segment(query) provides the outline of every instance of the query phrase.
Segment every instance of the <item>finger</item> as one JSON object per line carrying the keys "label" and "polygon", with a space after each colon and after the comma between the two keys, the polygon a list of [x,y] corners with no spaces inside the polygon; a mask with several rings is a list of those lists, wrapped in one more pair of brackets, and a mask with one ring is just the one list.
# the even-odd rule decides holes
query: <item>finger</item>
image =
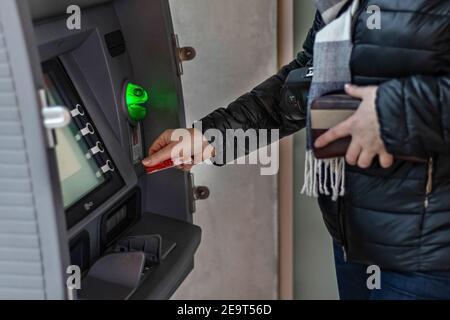
{"label": "finger", "polygon": [[213,157],[214,157],[215,153],[215,148],[210,144],[208,144],[204,149],[202,159],[204,161],[209,159]]}
{"label": "finger", "polygon": [[190,172],[192,170],[193,166],[194,165],[184,165],[182,170],[186,172]]}
{"label": "finger", "polygon": [[192,167],[193,169],[193,165],[189,165],[183,164],[185,165],[180,165],[175,167],[176,169],[188,172],[191,171]]}
{"label": "finger", "polygon": [[166,130],[158,137],[149,149],[149,155],[156,153],[165,147],[170,143],[172,142],[170,139],[171,134],[172,130]]}
{"label": "finger", "polygon": [[362,150],[362,148],[358,142],[352,141],[352,142],[350,145],[346,155],[346,160],[349,165],[354,166],[358,163],[357,162]]}
{"label": "finger", "polygon": [[379,157],[380,165],[384,168],[386,169],[391,167],[393,165],[394,161],[394,157],[390,154],[385,151],[379,155]]}
{"label": "finger", "polygon": [[172,158],[172,149],[179,143],[177,142],[173,142],[162,149],[156,153],[153,154],[149,157],[143,160],[143,165],[147,166],[151,166],[156,165]]}
{"label": "finger", "polygon": [[315,147],[318,148],[322,148],[326,146],[332,142],[337,140],[343,138],[347,137],[351,135],[352,123],[352,118],[350,118],[330,130],[318,138],[315,143]]}
{"label": "finger", "polygon": [[187,156],[183,156],[181,159],[183,165],[189,165],[194,164],[194,159],[192,158],[195,158],[189,155],[185,155]]}
{"label": "finger", "polygon": [[358,166],[363,169],[365,169],[369,168],[372,164],[374,157],[375,159],[376,154],[374,153],[363,149],[358,159]]}
{"label": "finger", "polygon": [[355,98],[363,99],[365,92],[365,87],[361,87],[354,85],[350,84],[346,84],[345,86],[345,90],[347,94]]}

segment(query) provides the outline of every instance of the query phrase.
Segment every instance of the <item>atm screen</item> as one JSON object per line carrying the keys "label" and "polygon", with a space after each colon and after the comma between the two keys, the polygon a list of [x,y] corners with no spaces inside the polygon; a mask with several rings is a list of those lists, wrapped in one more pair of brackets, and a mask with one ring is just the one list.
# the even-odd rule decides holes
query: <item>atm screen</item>
{"label": "atm screen", "polygon": [[72,121],[67,128],[55,130],[56,145],[55,149],[58,167],[59,176],[68,228],[72,227],[121,189],[124,184],[123,180],[114,163],[93,121],[88,112],[88,108],[95,108],[95,105],[85,106],[70,78],[62,64],[57,58],[43,64],[45,87],[49,106],[63,105],[68,108],[72,116]]}
{"label": "atm screen", "polygon": [[[73,121],[69,126],[63,129],[56,130],[56,139],[57,143],[56,150],[57,162],[63,197],[63,202],[66,209],[94,190],[105,182],[105,177],[98,174],[99,168],[94,157],[89,156],[89,147],[87,143],[84,139],[77,140],[79,129]],[[44,78],[49,105],[66,105],[62,97],[49,74],[44,74]]]}

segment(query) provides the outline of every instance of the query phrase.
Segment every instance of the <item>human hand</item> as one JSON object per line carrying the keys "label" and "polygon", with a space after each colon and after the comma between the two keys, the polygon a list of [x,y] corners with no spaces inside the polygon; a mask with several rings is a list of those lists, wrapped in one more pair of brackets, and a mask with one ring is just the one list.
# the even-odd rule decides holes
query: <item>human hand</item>
{"label": "human hand", "polygon": [[214,156],[214,149],[198,129],[171,129],[165,131],[158,137],[149,150],[149,157],[143,160],[143,165],[148,167],[157,165],[165,161],[170,159],[176,164],[178,169],[190,171],[194,165],[198,164]]}
{"label": "human hand", "polygon": [[322,148],[336,140],[350,136],[352,137],[352,141],[346,155],[346,161],[351,165],[357,165],[361,168],[366,169],[370,167],[375,157],[379,157],[380,164],[384,168],[389,168],[393,163],[394,159],[392,155],[388,153],[380,134],[380,129],[378,117],[376,110],[376,99],[378,87],[374,86],[361,87],[353,85],[346,85],[345,88],[346,93],[355,98],[361,99],[362,101],[360,106],[353,116],[331,129],[326,133],[317,139],[315,143],[315,148]]}

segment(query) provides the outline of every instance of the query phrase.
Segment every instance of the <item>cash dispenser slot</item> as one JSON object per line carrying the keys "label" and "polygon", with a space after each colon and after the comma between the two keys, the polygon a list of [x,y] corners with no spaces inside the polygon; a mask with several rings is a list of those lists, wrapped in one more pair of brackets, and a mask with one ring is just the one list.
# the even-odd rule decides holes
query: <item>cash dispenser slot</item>
{"label": "cash dispenser slot", "polygon": [[193,256],[200,242],[201,232],[197,226],[153,214],[145,214],[125,235],[110,245],[103,256],[89,269],[83,279],[81,289],[78,293],[80,299],[109,300],[136,299],[148,299],[157,300],[169,298],[187,275],[189,271],[193,266]]}

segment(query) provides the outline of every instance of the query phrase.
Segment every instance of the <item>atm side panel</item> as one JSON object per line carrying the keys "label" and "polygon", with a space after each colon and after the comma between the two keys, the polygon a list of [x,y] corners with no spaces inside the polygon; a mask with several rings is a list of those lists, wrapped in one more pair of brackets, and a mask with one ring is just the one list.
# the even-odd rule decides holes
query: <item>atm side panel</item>
{"label": "atm side panel", "polygon": [[38,91],[42,86],[42,79],[32,32],[31,20],[25,1],[3,0],[0,3],[0,221],[0,299],[66,299],[65,270],[69,260],[65,229],[64,212],[62,206],[54,153],[48,147],[47,132],[44,128]]}
{"label": "atm side panel", "polygon": [[[186,125],[182,87],[179,68],[176,57],[176,44],[168,0],[115,0],[114,5],[121,26],[134,72],[133,80],[148,89],[150,93],[151,110],[149,116],[143,121],[144,151],[148,150],[155,139],[166,129],[185,127]],[[140,179],[143,192],[143,212],[160,213],[172,218],[184,221],[192,222],[193,204],[191,175],[177,170],[169,170],[169,171]]]}

